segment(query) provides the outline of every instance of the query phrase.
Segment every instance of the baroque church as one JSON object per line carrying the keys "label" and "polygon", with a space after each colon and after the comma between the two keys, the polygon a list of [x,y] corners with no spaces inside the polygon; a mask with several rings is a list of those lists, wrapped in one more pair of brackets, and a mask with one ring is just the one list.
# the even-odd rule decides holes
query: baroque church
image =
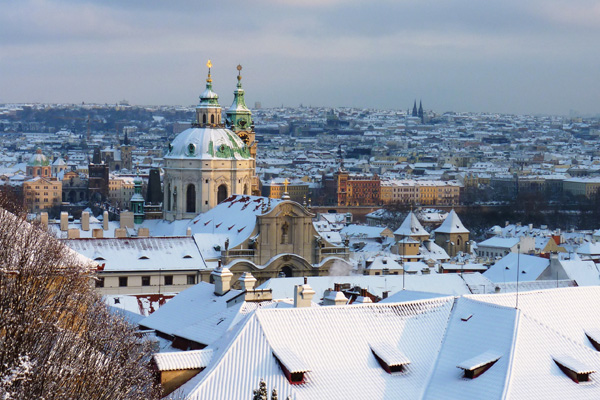
{"label": "baroque church", "polygon": [[168,152],[165,156],[163,218],[169,221],[193,218],[200,213],[210,210],[233,194],[251,195],[259,192],[258,178],[256,174],[256,144],[251,112],[245,104],[244,93],[241,82],[241,66],[238,66],[237,86],[232,105],[226,112],[226,120],[222,122],[222,110],[218,100],[218,95],[213,91],[211,73],[212,64],[209,59],[205,91],[201,94],[192,127],[180,133],[169,145]]}

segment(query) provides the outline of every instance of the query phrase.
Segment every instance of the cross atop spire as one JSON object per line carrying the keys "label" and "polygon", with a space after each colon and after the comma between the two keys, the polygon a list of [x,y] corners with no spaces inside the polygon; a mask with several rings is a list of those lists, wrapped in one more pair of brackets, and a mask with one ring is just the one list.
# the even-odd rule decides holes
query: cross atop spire
{"label": "cross atop spire", "polygon": [[209,59],[206,64],[206,65],[208,68],[208,75],[207,82],[211,83],[212,82],[211,73],[212,63],[210,59]]}

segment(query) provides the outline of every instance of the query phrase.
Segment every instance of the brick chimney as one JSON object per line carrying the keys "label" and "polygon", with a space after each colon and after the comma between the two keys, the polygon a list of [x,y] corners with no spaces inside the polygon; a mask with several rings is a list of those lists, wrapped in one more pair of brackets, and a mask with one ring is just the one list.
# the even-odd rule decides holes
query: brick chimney
{"label": "brick chimney", "polygon": [[221,266],[220,260],[218,267],[211,272],[211,276],[213,277],[214,281],[215,288],[214,293],[217,295],[221,296],[227,293],[230,289],[230,283],[233,276],[229,269]]}
{"label": "brick chimney", "polygon": [[90,227],[89,226],[89,218],[90,220],[89,212],[85,211],[81,213],[81,229],[84,231],[89,231]]}
{"label": "brick chimney", "polygon": [[300,308],[301,307],[311,307],[312,299],[315,293],[315,291],[308,285],[306,276],[304,279],[304,285],[295,285],[294,298],[294,307]]}
{"label": "brick chimney", "polygon": [[250,272],[244,272],[240,277],[238,280],[240,283],[242,291],[252,291],[257,280],[256,279]]}

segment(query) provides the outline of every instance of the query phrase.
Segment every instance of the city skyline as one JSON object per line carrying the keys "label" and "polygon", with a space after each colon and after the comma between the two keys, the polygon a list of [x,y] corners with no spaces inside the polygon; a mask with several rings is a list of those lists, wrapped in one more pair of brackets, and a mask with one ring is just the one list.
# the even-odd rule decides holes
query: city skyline
{"label": "city skyline", "polygon": [[204,86],[207,58],[213,59],[213,85],[224,107],[233,99],[238,63],[243,65],[244,84],[250,105],[259,100],[265,107],[305,105],[395,109],[405,110],[421,98],[426,109],[457,111],[567,115],[571,109],[583,114],[599,115],[600,83],[596,78],[600,57],[593,49],[600,30],[600,6],[590,1],[535,1],[525,4],[515,1],[442,3],[341,1],[337,0],[279,2],[263,0],[251,3],[231,2],[217,4],[182,0],[166,4],[156,1],[115,2],[30,0],[0,4],[1,53],[0,102],[114,103],[125,98],[133,104],[195,104]]}

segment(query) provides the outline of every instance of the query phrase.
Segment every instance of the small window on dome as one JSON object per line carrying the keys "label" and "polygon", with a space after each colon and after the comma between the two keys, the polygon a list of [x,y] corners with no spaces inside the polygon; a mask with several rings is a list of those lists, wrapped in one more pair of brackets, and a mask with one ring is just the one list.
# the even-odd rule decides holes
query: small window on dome
{"label": "small window on dome", "polygon": [[192,143],[188,144],[188,151],[190,155],[194,155],[196,150],[196,145]]}

